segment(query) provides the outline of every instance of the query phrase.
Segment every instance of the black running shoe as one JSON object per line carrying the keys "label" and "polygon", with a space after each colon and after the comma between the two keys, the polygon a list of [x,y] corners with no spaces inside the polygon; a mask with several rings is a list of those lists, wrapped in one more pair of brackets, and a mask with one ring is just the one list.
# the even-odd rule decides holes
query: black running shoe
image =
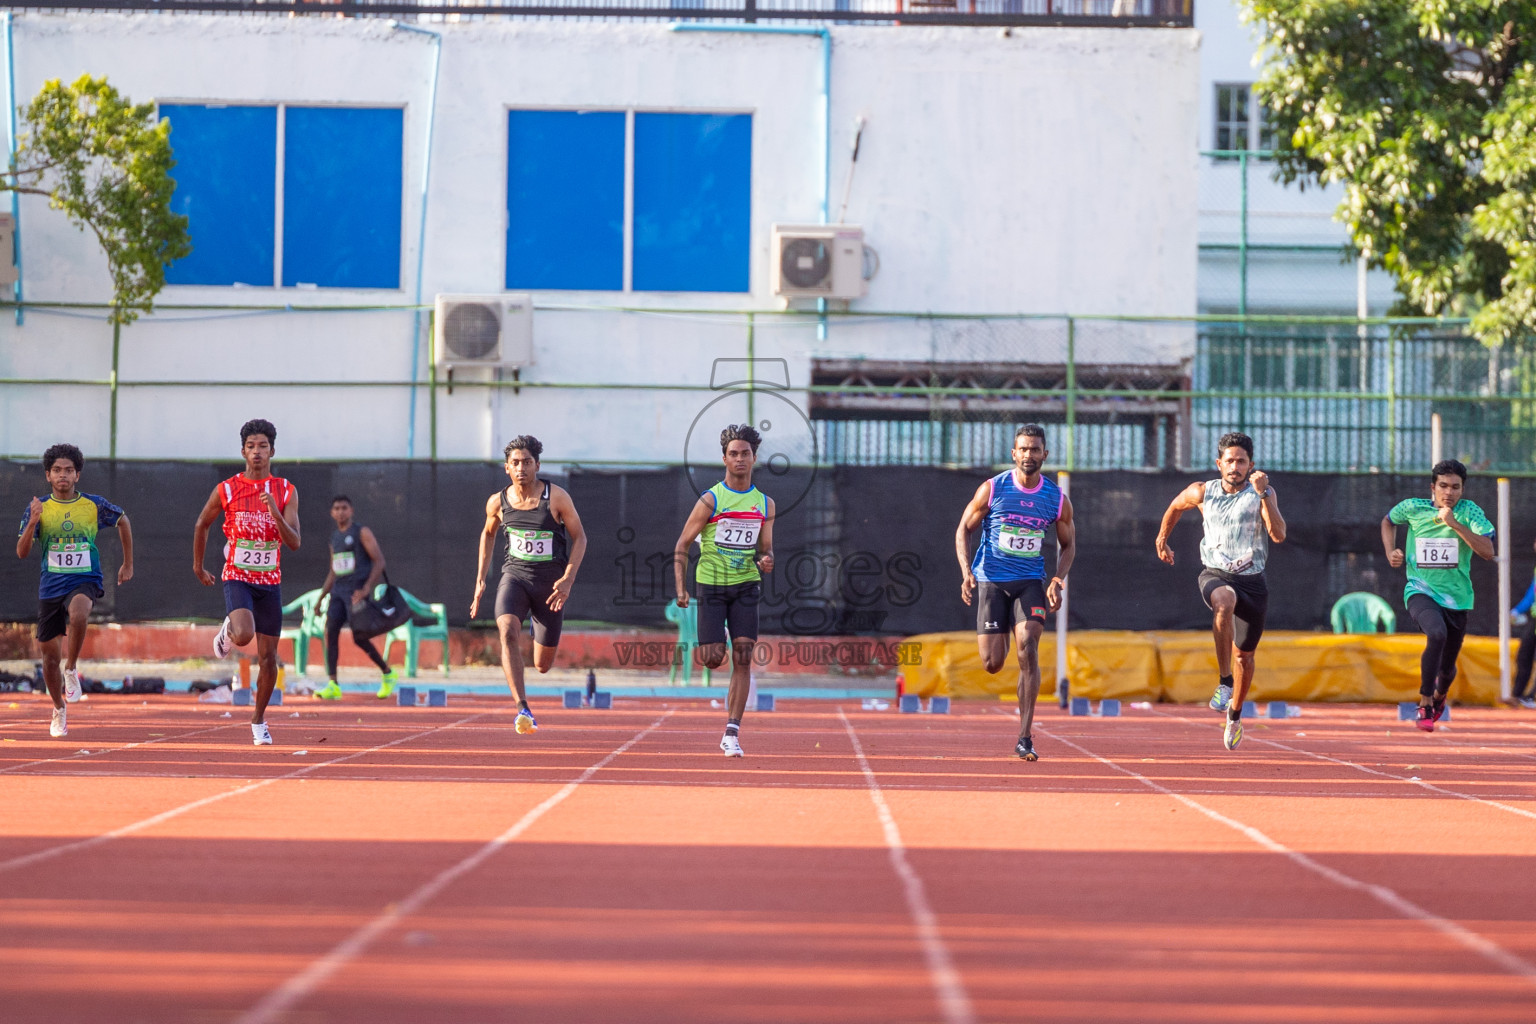
{"label": "black running shoe", "polygon": [[1035,761],[1039,758],[1032,744],[1032,737],[1028,736],[1024,736],[1019,739],[1015,748],[1015,753],[1022,759],[1028,761]]}

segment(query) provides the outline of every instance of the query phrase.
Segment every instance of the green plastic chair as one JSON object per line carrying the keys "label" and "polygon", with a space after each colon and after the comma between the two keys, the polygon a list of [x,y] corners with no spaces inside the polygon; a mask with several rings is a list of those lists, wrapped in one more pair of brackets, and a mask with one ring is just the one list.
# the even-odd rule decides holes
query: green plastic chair
{"label": "green plastic chair", "polygon": [[[441,603],[425,603],[400,587],[400,592],[412,610],[413,618],[386,634],[383,655],[387,662],[393,642],[402,641],[406,646],[405,676],[414,679],[417,675],[420,644],[424,641],[435,641],[440,643],[442,648],[442,670],[445,677],[449,675],[450,645],[445,605]],[[415,624],[415,617],[435,619],[434,624],[424,626]]]}
{"label": "green plastic chair", "polygon": [[[669,685],[676,682],[680,667],[684,685],[691,685],[691,675],[694,663],[694,653],[697,647],[697,603],[691,602],[687,608],[680,608],[674,599],[665,609],[665,615],[668,621],[678,624],[677,648],[671,666],[669,677]],[[701,666],[703,670],[703,685],[710,686],[712,675],[709,666]]]}
{"label": "green plastic chair", "polygon": [[1331,623],[1334,634],[1373,634],[1379,632],[1390,634],[1395,633],[1396,621],[1395,612],[1385,600],[1373,593],[1365,592],[1352,592],[1341,597],[1334,605],[1331,612]]}
{"label": "green plastic chair", "polygon": [[281,628],[280,639],[293,640],[294,652],[293,663],[298,675],[303,676],[307,668],[310,639],[319,639],[324,651],[325,619],[317,607],[320,592],[318,588],[307,592],[281,609],[285,617],[296,613],[300,613],[300,623],[296,626]]}

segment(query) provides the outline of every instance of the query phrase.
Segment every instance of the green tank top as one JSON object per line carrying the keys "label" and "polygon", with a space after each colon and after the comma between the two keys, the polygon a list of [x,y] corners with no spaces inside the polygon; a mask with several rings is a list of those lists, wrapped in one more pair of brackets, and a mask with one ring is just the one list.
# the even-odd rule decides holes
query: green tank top
{"label": "green tank top", "polygon": [[729,585],[761,580],[756,564],[757,544],[766,520],[767,499],[755,486],[744,492],[733,491],[722,480],[705,493],[713,496],[715,512],[700,534],[700,556],[697,567],[697,582],[708,585]]}

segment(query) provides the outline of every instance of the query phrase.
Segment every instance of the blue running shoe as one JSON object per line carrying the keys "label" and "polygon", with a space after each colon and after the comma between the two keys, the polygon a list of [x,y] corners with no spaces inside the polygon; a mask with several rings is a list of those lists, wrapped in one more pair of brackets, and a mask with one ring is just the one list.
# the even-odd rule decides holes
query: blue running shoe
{"label": "blue running shoe", "polygon": [[1230,704],[1233,696],[1233,686],[1219,684],[1209,703],[1211,709],[1219,712],[1226,711]]}
{"label": "blue running shoe", "polygon": [[536,721],[528,708],[524,707],[519,710],[514,722],[515,731],[520,734],[531,734],[539,728]]}

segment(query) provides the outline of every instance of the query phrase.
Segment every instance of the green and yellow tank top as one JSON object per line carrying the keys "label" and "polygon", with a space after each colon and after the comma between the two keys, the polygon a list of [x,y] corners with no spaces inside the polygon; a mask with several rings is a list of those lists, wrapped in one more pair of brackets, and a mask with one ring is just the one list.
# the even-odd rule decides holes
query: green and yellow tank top
{"label": "green and yellow tank top", "polygon": [[697,583],[711,585],[728,585],[757,581],[761,578],[756,562],[758,541],[766,521],[767,498],[755,486],[745,491],[734,491],[722,481],[705,493],[713,496],[715,512],[700,534],[700,556],[697,568]]}

